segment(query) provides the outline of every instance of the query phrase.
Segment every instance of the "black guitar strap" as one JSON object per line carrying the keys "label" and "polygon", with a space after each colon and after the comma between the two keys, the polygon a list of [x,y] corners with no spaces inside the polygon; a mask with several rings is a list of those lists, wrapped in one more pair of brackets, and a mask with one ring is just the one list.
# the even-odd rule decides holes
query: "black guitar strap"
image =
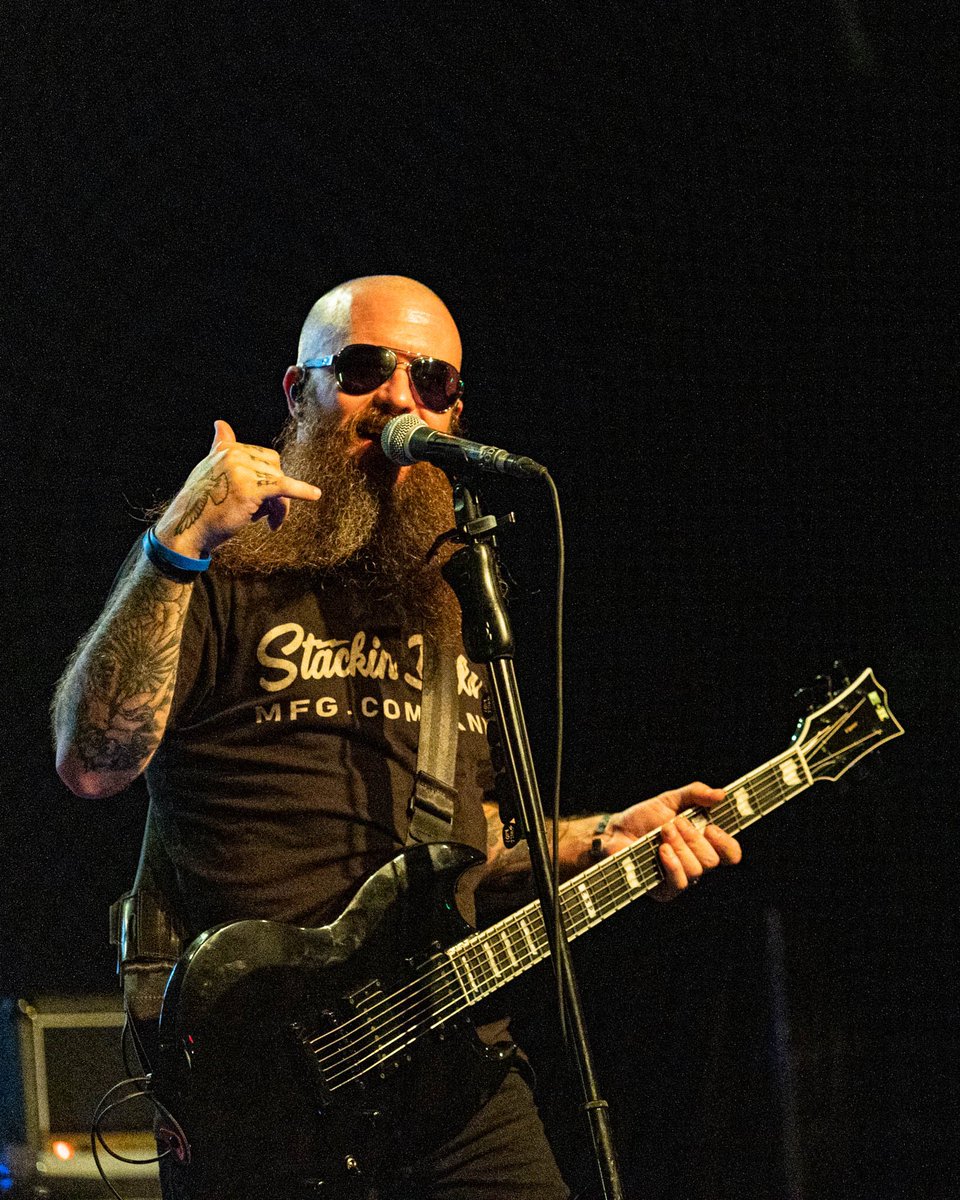
{"label": "black guitar strap", "polygon": [[406,846],[446,840],[450,837],[457,794],[455,784],[459,712],[456,656],[448,650],[439,650],[424,639],[424,672],[417,766],[408,812],[410,821]]}
{"label": "black guitar strap", "polygon": [[110,907],[110,942],[117,950],[117,969],[121,979],[125,1009],[131,1021],[137,1052],[144,1070],[148,1071],[154,1050],[164,989],[183,947],[184,929],[176,911],[179,892],[173,867],[159,834],[155,807],[151,801],[148,807],[140,858],[133,886]]}

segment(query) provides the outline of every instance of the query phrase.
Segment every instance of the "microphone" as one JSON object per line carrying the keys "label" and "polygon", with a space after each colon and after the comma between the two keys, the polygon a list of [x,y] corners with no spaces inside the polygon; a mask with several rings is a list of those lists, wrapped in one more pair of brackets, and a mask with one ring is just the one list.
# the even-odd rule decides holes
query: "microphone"
{"label": "microphone", "polygon": [[381,434],[381,447],[387,458],[398,465],[407,465],[421,461],[430,462],[442,468],[460,468],[471,466],[479,470],[517,476],[544,476],[548,474],[546,468],[528,457],[510,454],[506,450],[435,431],[414,413],[407,413],[388,420]]}

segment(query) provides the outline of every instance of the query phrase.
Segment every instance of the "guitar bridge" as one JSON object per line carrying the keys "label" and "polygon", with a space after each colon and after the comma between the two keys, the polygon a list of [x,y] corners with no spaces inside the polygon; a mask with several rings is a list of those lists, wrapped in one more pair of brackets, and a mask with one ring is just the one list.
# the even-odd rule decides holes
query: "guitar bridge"
{"label": "guitar bridge", "polygon": [[[326,1078],[313,1048],[313,1043],[317,1035],[300,1022],[291,1022],[287,1028],[289,1040],[295,1049],[298,1062],[305,1068],[310,1080],[319,1089],[319,1098],[323,1107],[328,1106],[332,1099]],[[323,1016],[332,1018],[330,1028],[335,1028],[337,1023],[333,1013],[324,1013]]]}
{"label": "guitar bridge", "polygon": [[324,1009],[317,1024],[310,1028],[299,1022],[292,1022],[288,1027],[301,1061],[306,1058],[310,1078],[318,1085],[323,1105],[329,1104],[333,1098],[332,1093],[353,1084],[363,1091],[368,1081],[381,1080],[400,1067],[402,1055],[389,1055],[390,1028],[382,1029],[374,1016],[382,1008],[383,994],[379,980],[374,980],[344,998],[345,1012],[341,1014],[331,1009]]}

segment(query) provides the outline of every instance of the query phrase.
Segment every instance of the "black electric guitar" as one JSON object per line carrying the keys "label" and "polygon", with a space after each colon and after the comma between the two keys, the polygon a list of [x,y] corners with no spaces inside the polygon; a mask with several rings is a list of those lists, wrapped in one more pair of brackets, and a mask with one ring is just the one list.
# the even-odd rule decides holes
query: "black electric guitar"
{"label": "black electric guitar", "polygon": [[[383,1160],[393,1163],[422,1154],[455,1133],[498,1084],[509,1062],[501,1051],[481,1045],[470,1020],[472,1007],[548,956],[547,936],[537,902],[532,903],[479,933],[461,919],[453,899],[457,878],[481,857],[466,846],[442,843],[408,849],[371,876],[342,915],[327,927],[310,929],[250,919],[220,926],[196,938],[179,962],[168,984],[160,1024],[160,1053],[151,1089],[173,1119],[164,1125],[175,1160],[191,1162],[192,1196],[227,1200],[241,1190],[264,1195],[348,1195],[368,1184]],[[708,813],[695,808],[684,814],[702,827],[708,820],[736,834],[819,780],[836,780],[859,759],[904,731],[887,706],[886,693],[868,668],[840,694],[804,719],[788,749],[726,787],[727,799]],[[576,876],[560,889],[567,936],[577,937],[660,883],[656,831]]]}

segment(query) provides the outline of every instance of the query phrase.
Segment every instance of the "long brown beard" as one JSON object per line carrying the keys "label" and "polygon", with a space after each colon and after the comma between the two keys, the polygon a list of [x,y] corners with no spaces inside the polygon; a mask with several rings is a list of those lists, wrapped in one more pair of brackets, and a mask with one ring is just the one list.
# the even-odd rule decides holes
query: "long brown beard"
{"label": "long brown beard", "polygon": [[454,524],[450,484],[442,472],[426,463],[415,464],[400,484],[396,472],[375,443],[365,450],[359,463],[355,451],[358,430],[377,439],[387,417],[367,409],[342,426],[337,414],[327,414],[310,404],[300,419],[287,421],[278,440],[283,468],[287,475],[317,485],[323,494],[317,503],[294,500],[280,529],[271,532],[264,519],[250,525],[216,551],[218,565],[232,574],[270,575],[282,571],[313,571],[323,578],[366,593],[371,603],[392,605],[405,620],[447,645],[459,644],[460,607],[438,569],[450,552],[449,546],[431,555],[438,537]]}

